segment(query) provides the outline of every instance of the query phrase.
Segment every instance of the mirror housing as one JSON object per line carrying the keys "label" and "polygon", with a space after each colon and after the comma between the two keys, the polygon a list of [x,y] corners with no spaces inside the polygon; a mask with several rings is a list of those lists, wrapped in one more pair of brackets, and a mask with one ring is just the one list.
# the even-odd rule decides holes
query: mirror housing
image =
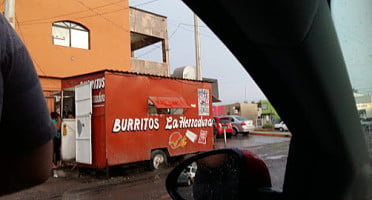
{"label": "mirror housing", "polygon": [[[216,176],[211,176],[207,174],[203,176],[204,182],[209,184],[207,185],[194,185],[191,187],[200,187],[192,190],[202,192],[210,199],[214,199],[213,194],[223,194],[222,190],[228,191],[230,195],[234,195],[237,199],[249,197],[259,197],[265,194],[275,195],[280,193],[271,190],[271,181],[269,172],[267,167],[263,160],[248,150],[238,149],[220,149],[201,153],[186,160],[172,170],[166,180],[166,187],[169,194],[173,199],[185,199],[183,195],[179,193],[180,184],[178,183],[181,173],[190,166],[197,163],[197,167],[195,179],[196,182],[201,173],[212,171],[217,168],[219,169],[223,168],[225,173],[223,177],[218,177],[218,184],[213,185],[213,182]],[[210,191],[220,191],[216,193]]]}

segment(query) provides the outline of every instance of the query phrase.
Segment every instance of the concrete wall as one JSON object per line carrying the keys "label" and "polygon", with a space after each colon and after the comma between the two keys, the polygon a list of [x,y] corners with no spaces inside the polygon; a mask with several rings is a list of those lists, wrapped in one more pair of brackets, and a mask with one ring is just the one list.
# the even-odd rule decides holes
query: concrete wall
{"label": "concrete wall", "polygon": [[356,96],[355,99],[356,103],[359,104],[368,103],[372,103],[372,96],[368,95],[364,95],[362,96]]}
{"label": "concrete wall", "polygon": [[258,104],[242,103],[240,105],[241,112],[241,116],[242,116],[248,119],[253,120],[257,119],[258,115]]}
{"label": "concrete wall", "polygon": [[356,96],[355,98],[356,104],[359,114],[361,118],[372,118],[372,96],[370,95],[363,95],[361,96]]}
{"label": "concrete wall", "polygon": [[240,115],[240,111],[237,111],[237,109],[235,109],[241,105],[238,103],[236,103],[234,104],[225,105],[225,114],[228,115]]}
{"label": "concrete wall", "polygon": [[225,105],[225,109],[226,115],[237,115],[242,116],[248,119],[253,120],[257,119],[258,115],[258,104],[244,103],[234,103],[236,104]]}
{"label": "concrete wall", "polygon": [[166,63],[162,63],[145,60],[138,59],[134,58],[131,58],[132,73],[133,72],[144,73],[157,75],[168,76],[168,66],[170,66]]}
{"label": "concrete wall", "polygon": [[130,31],[142,34],[159,38],[166,39],[168,38],[167,26],[167,22],[166,17],[135,8],[130,8]]}
{"label": "concrete wall", "polygon": [[[143,73],[148,73],[157,75],[161,75],[170,76],[169,55],[168,33],[167,30],[167,21],[166,17],[142,10],[135,8],[130,8],[129,12],[130,14],[130,21],[131,43],[131,51],[133,57],[134,51],[142,48],[156,43],[161,41],[162,47],[162,56],[163,64],[155,62],[148,63],[152,61],[140,61],[138,59],[131,61],[132,67],[132,71]],[[164,67],[168,70],[164,73]]]}

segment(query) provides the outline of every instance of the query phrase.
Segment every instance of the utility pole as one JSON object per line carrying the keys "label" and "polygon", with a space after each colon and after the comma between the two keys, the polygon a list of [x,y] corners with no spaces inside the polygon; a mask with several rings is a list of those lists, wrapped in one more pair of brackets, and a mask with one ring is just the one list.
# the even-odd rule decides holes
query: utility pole
{"label": "utility pole", "polygon": [[247,89],[245,84],[245,100],[244,98],[245,102],[247,100],[246,93],[246,89]]}
{"label": "utility pole", "polygon": [[196,80],[202,80],[201,59],[200,61],[200,44],[199,31],[198,18],[196,14],[194,12],[194,23],[195,39],[195,43],[196,61]]}
{"label": "utility pole", "polygon": [[4,14],[5,18],[9,21],[10,24],[14,29],[15,25],[15,0],[5,0],[4,3]]}

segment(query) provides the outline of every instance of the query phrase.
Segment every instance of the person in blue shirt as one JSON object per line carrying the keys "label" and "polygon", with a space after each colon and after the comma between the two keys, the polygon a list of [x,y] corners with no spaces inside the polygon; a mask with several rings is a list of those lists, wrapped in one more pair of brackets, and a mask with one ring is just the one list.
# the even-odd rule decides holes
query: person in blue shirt
{"label": "person in blue shirt", "polygon": [[61,155],[60,147],[61,149],[61,120],[60,115],[56,112],[52,112],[51,115],[52,120],[55,127],[57,131],[57,133],[53,140],[54,146],[53,162],[54,166],[52,167],[56,168],[60,166],[61,164],[60,153]]}

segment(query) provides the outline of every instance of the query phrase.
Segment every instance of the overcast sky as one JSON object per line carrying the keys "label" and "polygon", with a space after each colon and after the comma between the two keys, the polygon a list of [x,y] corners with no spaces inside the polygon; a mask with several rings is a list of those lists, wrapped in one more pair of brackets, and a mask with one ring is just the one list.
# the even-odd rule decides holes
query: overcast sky
{"label": "overcast sky", "polygon": [[[338,33],[349,74],[353,87],[364,93],[372,93],[372,0],[338,0],[333,2],[332,7],[334,20]],[[256,101],[266,98],[262,92],[237,60],[215,35],[210,30],[203,22],[200,22],[201,55],[202,71],[203,77],[217,78],[219,82],[219,86],[220,98],[224,104],[247,101]],[[171,74],[176,68],[188,65],[195,66],[195,53],[192,11],[180,0],[129,0],[129,5],[168,17],[168,29],[170,53],[170,62]],[[162,61],[160,44],[139,50],[135,54],[136,57],[158,61]]]}
{"label": "overcast sky", "polygon": [[364,93],[372,94],[372,0],[334,0],[332,4],[332,12],[334,21],[341,45],[351,81],[353,88],[357,89],[359,92]]}
{"label": "overcast sky", "polygon": [[[203,77],[213,78],[217,78],[219,82],[219,94],[223,104],[247,101],[257,101],[266,98],[261,91],[242,66],[224,45],[210,30],[203,22],[199,22],[200,29],[202,73]],[[168,21],[169,48],[170,50],[170,65],[171,73],[173,73],[174,69],[180,67],[190,65],[195,66],[195,48],[193,24],[194,20],[192,11],[180,0],[129,0],[129,4],[138,8],[166,16]],[[160,44],[155,45],[136,51],[134,56],[143,59],[148,59],[158,61],[162,61]]]}

